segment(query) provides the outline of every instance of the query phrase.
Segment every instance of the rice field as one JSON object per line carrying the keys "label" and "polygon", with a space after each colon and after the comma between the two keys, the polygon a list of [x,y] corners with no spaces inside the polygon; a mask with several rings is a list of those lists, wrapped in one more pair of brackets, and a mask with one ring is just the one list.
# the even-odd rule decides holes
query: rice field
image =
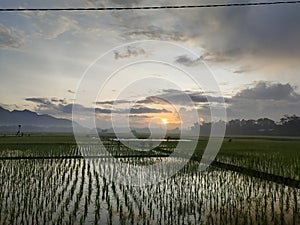
{"label": "rice field", "polygon": [[217,160],[218,161],[260,171],[291,178],[293,179],[300,180],[300,139],[276,138],[267,138],[247,139],[238,138],[236,139],[232,139],[232,142],[228,142],[227,139],[223,143],[221,151],[218,155]]}
{"label": "rice field", "polygon": [[[253,177],[243,174],[211,166],[208,170],[201,173],[198,169],[199,163],[194,160],[190,161],[180,172],[160,183],[142,187],[113,183],[99,175],[99,167],[101,172],[112,173],[111,169],[113,165],[110,158],[95,159],[73,158],[59,158],[65,156],[80,156],[80,149],[73,143],[55,143],[48,140],[47,143],[9,143],[9,141],[2,141],[0,149],[0,157],[14,157],[14,159],[0,160],[1,179],[0,194],[0,224],[300,224],[300,189]],[[216,160],[263,171],[274,172],[299,180],[297,141],[289,145],[285,142],[258,140],[235,139],[229,143],[226,139]],[[175,165],[184,160],[179,157],[158,157],[161,153],[173,148],[173,144],[165,143],[149,154],[157,157],[138,157],[136,152],[108,141],[111,154],[122,156],[129,154],[137,157],[117,159],[127,165],[145,165],[165,160]],[[289,150],[296,153],[291,158],[287,147],[281,155],[279,151],[280,145],[295,147]],[[205,141],[200,141],[199,145],[198,154],[202,151]],[[273,151],[269,148],[262,148],[263,144],[270,147],[277,146]],[[244,143],[252,143],[251,148]],[[21,157],[30,156],[27,160]],[[43,158],[34,159],[37,155]],[[144,152],[138,152],[143,156]],[[256,151],[250,149],[255,147]],[[52,156],[56,158],[45,158]]]}

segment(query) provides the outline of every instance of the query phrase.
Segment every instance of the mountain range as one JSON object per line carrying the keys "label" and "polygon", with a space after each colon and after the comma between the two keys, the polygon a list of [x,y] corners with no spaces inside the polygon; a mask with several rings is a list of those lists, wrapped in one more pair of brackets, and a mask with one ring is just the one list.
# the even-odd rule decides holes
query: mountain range
{"label": "mountain range", "polygon": [[18,125],[22,125],[22,130],[25,132],[33,132],[31,131],[40,132],[72,132],[72,121],[67,119],[57,118],[46,114],[44,115],[40,115],[35,112],[28,110],[16,110],[10,111],[1,107],[0,108],[0,131],[7,131],[14,132],[18,130]]}

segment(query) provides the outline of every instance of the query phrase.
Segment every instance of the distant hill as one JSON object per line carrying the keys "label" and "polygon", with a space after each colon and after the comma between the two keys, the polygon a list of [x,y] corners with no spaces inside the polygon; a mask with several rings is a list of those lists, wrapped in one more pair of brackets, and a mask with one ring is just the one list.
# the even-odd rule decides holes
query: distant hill
{"label": "distant hill", "polygon": [[16,110],[10,111],[1,107],[0,108],[0,131],[7,131],[12,132],[17,131],[18,124],[21,124],[23,132],[33,132],[31,131],[40,132],[72,132],[72,121],[67,119],[58,118],[48,115],[40,115],[34,112],[27,110]]}

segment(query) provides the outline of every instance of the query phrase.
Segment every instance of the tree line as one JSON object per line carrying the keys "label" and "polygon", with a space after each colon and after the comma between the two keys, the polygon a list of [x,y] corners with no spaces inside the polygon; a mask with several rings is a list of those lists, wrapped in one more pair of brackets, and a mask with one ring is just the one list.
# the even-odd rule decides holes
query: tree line
{"label": "tree line", "polygon": [[[267,135],[274,136],[300,136],[300,117],[296,115],[284,115],[279,121],[275,121],[271,119],[267,118],[261,118],[256,120],[252,119],[235,119],[231,120],[226,123],[226,135],[264,135],[269,136]],[[204,122],[201,124],[197,123],[192,127],[192,131],[196,129],[196,128],[200,126],[200,135],[209,135],[212,123],[210,122]],[[220,121],[215,123],[215,125],[221,124],[226,122]]]}

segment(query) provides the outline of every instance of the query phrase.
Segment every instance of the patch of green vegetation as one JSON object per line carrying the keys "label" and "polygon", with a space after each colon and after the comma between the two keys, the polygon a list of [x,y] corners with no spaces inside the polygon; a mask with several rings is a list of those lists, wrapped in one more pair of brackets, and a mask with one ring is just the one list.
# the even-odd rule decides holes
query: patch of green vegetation
{"label": "patch of green vegetation", "polygon": [[283,139],[282,137],[274,138],[276,137],[268,138],[260,137],[255,139],[251,137],[252,138],[231,138],[231,142],[229,138],[225,139],[222,146],[217,158],[218,161],[239,166],[273,174],[288,177],[295,179],[300,179],[300,140],[291,138],[292,139],[287,138]]}
{"label": "patch of green vegetation", "polygon": [[7,135],[0,135],[0,144],[76,144],[75,138],[74,138],[73,134],[69,133],[33,133],[33,134],[21,136]]}
{"label": "patch of green vegetation", "polygon": [[[264,137],[228,137],[224,139],[222,146],[216,160],[225,163],[252,169],[277,175],[288,177],[295,179],[300,179],[300,139],[295,137],[291,138],[287,137]],[[65,156],[80,155],[81,153],[77,146],[73,134],[69,133],[36,133],[29,136],[18,137],[14,136],[0,136],[0,157],[11,156],[15,156],[19,157],[26,156]],[[129,148],[120,142],[111,140],[116,136],[113,134],[104,134],[100,137],[107,151],[116,156],[133,155],[141,155],[145,156],[149,155],[170,154],[174,151],[178,142],[174,141],[165,141],[151,151],[136,151]],[[197,147],[194,153],[194,158],[200,159],[207,144],[208,137],[200,137]],[[192,151],[187,147],[186,151]]]}

